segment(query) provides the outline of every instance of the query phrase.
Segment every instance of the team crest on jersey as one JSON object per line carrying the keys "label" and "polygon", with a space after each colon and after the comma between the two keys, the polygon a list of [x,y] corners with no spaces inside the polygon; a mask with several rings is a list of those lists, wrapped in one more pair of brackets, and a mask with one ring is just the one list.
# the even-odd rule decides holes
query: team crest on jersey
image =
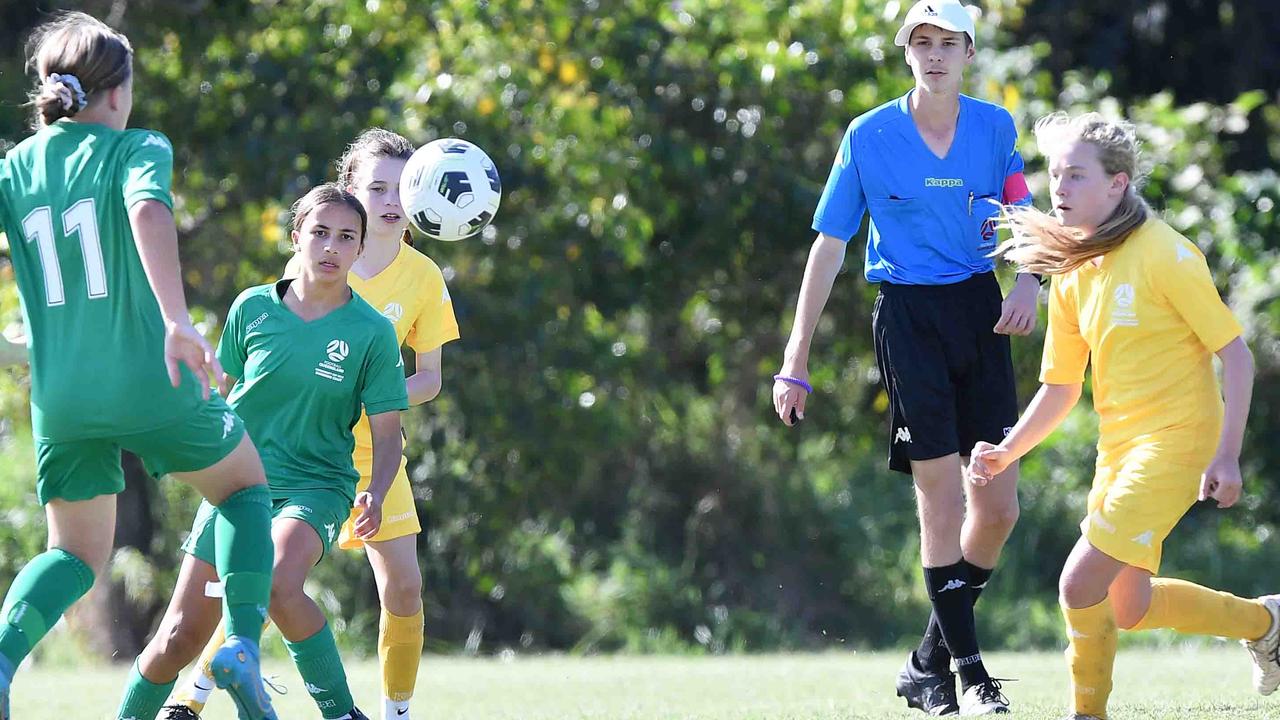
{"label": "team crest on jersey", "polygon": [[1134,307],[1136,294],[1132,284],[1124,283],[1116,287],[1113,294],[1112,324],[1119,326],[1127,326],[1132,327],[1138,325],[1138,318]]}
{"label": "team crest on jersey", "polygon": [[404,311],[403,307],[400,303],[392,302],[386,305],[381,314],[391,322],[396,324],[403,317]]}
{"label": "team crest on jersey", "polygon": [[329,342],[326,347],[327,360],[322,360],[317,366],[314,371],[317,376],[337,382],[342,382],[345,377],[345,370],[341,364],[349,356],[349,347],[346,341],[339,339],[334,339]]}

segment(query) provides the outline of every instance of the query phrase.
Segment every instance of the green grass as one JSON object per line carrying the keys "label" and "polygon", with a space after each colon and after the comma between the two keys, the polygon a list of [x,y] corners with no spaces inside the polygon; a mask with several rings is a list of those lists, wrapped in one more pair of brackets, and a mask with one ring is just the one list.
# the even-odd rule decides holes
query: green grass
{"label": "green grass", "polygon": [[[924,718],[894,697],[893,680],[904,654],[895,652],[719,657],[628,657],[604,658],[520,657],[510,661],[426,657],[423,665],[414,716],[420,720],[568,720],[576,718],[606,720],[847,720],[867,718]],[[1136,649],[1120,653],[1110,715],[1113,720],[1136,718],[1280,718],[1280,698],[1260,698],[1250,691],[1247,655],[1237,646],[1162,650]],[[38,666],[21,671],[13,706],[15,718],[69,718],[90,720],[111,717],[127,668],[51,668]],[[1060,653],[990,653],[986,662],[999,675],[1019,678],[1005,685],[1018,718],[1055,719],[1062,717],[1066,691],[1065,665]],[[280,716],[292,720],[320,718],[291,666],[271,660],[267,671],[278,673],[291,690],[275,704]],[[379,683],[376,661],[350,662],[348,670],[357,701],[375,720],[379,719]],[[236,716],[227,699],[216,695],[204,717],[210,720],[231,720]]]}

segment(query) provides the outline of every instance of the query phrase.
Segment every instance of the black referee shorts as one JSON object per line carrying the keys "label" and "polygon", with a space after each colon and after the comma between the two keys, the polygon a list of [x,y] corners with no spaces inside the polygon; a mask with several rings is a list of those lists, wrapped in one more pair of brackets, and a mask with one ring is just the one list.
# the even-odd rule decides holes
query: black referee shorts
{"label": "black referee shorts", "polygon": [[910,462],[934,459],[954,453],[967,456],[977,441],[999,443],[1017,421],[1018,411],[1009,337],[992,332],[1001,315],[1002,293],[992,272],[949,285],[905,285],[881,283],[873,314],[873,333],[878,366],[889,399],[890,431],[889,468],[910,474]]}

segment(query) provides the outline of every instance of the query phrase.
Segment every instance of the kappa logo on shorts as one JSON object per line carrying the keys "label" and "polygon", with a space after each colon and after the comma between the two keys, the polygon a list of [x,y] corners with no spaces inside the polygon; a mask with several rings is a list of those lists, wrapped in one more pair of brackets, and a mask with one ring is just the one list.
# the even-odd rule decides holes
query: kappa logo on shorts
{"label": "kappa logo on shorts", "polygon": [[1012,426],[1008,426],[1003,428],[1003,436],[1006,437],[1010,434],[1012,430]]}
{"label": "kappa logo on shorts", "polygon": [[324,528],[328,537],[329,542],[332,543],[335,537],[335,525],[332,523],[325,523]]}
{"label": "kappa logo on shorts", "polygon": [[392,302],[386,305],[382,311],[381,314],[391,322],[396,324],[403,317],[404,311],[403,307],[400,303]]}
{"label": "kappa logo on shorts", "polygon": [[908,444],[912,442],[911,434],[908,428],[904,426],[899,428],[896,432],[894,438],[894,443],[904,442]]}
{"label": "kappa logo on shorts", "polygon": [[1097,511],[1088,516],[1087,520],[1091,526],[1095,526],[1101,530],[1113,534],[1116,532],[1115,526],[1106,521]]}
{"label": "kappa logo on shorts", "polygon": [[231,412],[228,411],[223,413],[222,419],[223,427],[222,439],[226,439],[235,427],[236,416]]}
{"label": "kappa logo on shorts", "polygon": [[342,382],[345,378],[345,369],[339,364],[349,356],[349,345],[345,340],[335,339],[329,342],[326,347],[327,360],[321,361],[314,370],[315,375],[337,382]]}
{"label": "kappa logo on shorts", "polygon": [[1137,544],[1147,547],[1151,547],[1153,542],[1154,532],[1150,530],[1148,530],[1132,538],[1131,541]]}

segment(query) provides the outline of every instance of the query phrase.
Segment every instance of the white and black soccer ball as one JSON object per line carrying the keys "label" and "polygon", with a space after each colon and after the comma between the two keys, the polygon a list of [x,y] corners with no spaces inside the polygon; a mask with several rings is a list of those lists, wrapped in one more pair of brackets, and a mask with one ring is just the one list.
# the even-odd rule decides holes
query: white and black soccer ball
{"label": "white and black soccer ball", "polygon": [[407,162],[402,174],[400,190],[402,203],[414,226],[431,239],[446,241],[457,241],[477,234],[491,222],[498,209],[501,197],[501,182],[495,165],[484,151],[472,143],[456,138],[435,140],[418,149]]}

